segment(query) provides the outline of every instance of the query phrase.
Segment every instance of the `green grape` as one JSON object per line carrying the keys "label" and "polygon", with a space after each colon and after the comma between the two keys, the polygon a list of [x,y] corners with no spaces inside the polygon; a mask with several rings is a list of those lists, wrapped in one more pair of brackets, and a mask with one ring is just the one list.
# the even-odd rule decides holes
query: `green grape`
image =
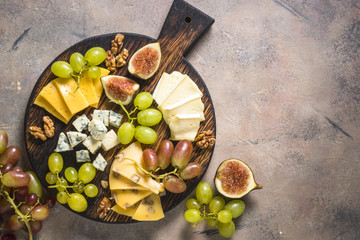
{"label": "green grape", "polygon": [[88,205],[86,200],[84,196],[81,194],[77,193],[73,193],[70,196],[69,200],[68,198],[68,204],[71,209],[77,212],[82,212],[86,210]]}
{"label": "green grape", "polygon": [[68,187],[68,183],[65,178],[61,177],[56,181],[56,185],[62,185],[55,188],[60,192],[65,191],[66,187],[67,185]]}
{"label": "green grape", "polygon": [[75,52],[70,57],[69,62],[72,67],[74,71],[74,72],[78,73],[82,70],[86,63],[86,62],[83,55],[81,53]]}
{"label": "green grape", "polygon": [[57,177],[57,175],[51,172],[48,172],[46,175],[46,181],[47,183],[52,185],[56,183]]}
{"label": "green grape", "polygon": [[218,222],[217,218],[215,217],[207,217],[206,220],[206,222],[209,227],[213,227],[217,226]]}
{"label": "green grape", "polygon": [[73,189],[74,192],[78,193],[82,193],[84,191],[85,185],[82,181],[76,180],[78,181],[74,182],[73,186],[75,186]]}
{"label": "green grape", "polygon": [[157,136],[156,132],[152,129],[148,127],[139,125],[135,129],[135,136],[136,140],[137,140],[142,143],[147,144],[152,144],[156,141],[157,137]]}
{"label": "green grape", "polygon": [[125,145],[131,142],[134,136],[135,132],[135,127],[132,123],[128,122],[126,122],[122,124],[118,130],[118,138],[119,142]]}
{"label": "green grape", "polygon": [[222,197],[218,196],[215,197],[210,201],[209,206],[209,211],[213,213],[217,213],[222,210],[223,210],[225,205],[225,201]]}
{"label": "green grape", "polygon": [[78,176],[76,169],[72,167],[68,167],[67,169],[66,167],[64,174],[66,179],[71,183],[75,182],[77,180]]}
{"label": "green grape", "polygon": [[188,209],[200,209],[201,206],[197,200],[193,198],[191,198],[187,200],[186,205]]}
{"label": "green grape", "polygon": [[103,62],[104,61],[106,57],[106,53],[104,49],[100,47],[94,47],[90,49],[85,53],[85,60],[86,60],[88,65],[91,66],[96,66]]}
{"label": "green grape", "polygon": [[101,75],[101,71],[99,67],[95,66],[90,66],[88,69],[88,73],[89,77],[94,78],[99,78]]}
{"label": "green grape", "polygon": [[245,203],[241,200],[232,200],[225,205],[225,209],[227,209],[231,211],[233,219],[238,217],[244,212],[245,208]]}
{"label": "green grape", "polygon": [[58,202],[62,204],[66,204],[68,201],[69,197],[65,191],[60,191],[62,192],[58,192],[56,197]]}
{"label": "green grape", "polygon": [[191,222],[189,223],[194,223],[199,221],[201,219],[201,215],[199,210],[195,209],[189,209],[185,212],[184,216],[186,221]]}
{"label": "green grape", "polygon": [[221,236],[226,238],[230,238],[234,233],[235,229],[235,225],[233,221],[229,221],[228,223],[223,223],[219,222],[218,225],[218,230]]}
{"label": "green grape", "polygon": [[141,92],[135,97],[134,102],[134,106],[138,108],[140,110],[144,110],[150,107],[153,101],[153,99],[152,95],[148,92]]}
{"label": "green grape", "polygon": [[213,194],[212,188],[211,187],[208,183],[204,182],[201,182],[197,185],[196,190],[196,197],[199,203],[202,204],[209,204],[210,200],[211,201]]}
{"label": "green grape", "polygon": [[85,184],[88,183],[93,180],[96,174],[96,170],[94,166],[90,163],[84,163],[80,168],[78,174],[79,179]]}
{"label": "green grape", "polygon": [[222,223],[227,223],[231,221],[232,219],[232,214],[230,210],[224,209],[226,210],[223,210],[219,211],[218,216],[218,221]]}
{"label": "green grape", "polygon": [[57,61],[53,63],[51,67],[51,71],[54,72],[52,73],[58,77],[63,78],[70,78],[72,73],[73,73],[73,69],[70,64],[64,61]]}
{"label": "green grape", "polygon": [[89,197],[93,197],[97,196],[98,192],[98,188],[93,184],[89,184],[85,186],[85,191],[84,189],[85,194]]}
{"label": "green grape", "polygon": [[162,115],[160,111],[156,109],[150,108],[148,108],[148,109],[140,111],[137,115],[137,120],[140,125],[147,126],[153,126],[157,124],[161,121],[162,117]]}
{"label": "green grape", "polygon": [[53,153],[49,156],[48,161],[48,166],[51,172],[55,174],[61,172],[63,168],[63,157],[58,153]]}

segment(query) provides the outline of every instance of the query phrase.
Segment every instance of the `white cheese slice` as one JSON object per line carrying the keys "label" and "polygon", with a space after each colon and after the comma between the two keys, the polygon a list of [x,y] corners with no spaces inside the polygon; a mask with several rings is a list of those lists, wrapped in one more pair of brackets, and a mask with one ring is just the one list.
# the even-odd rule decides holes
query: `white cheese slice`
{"label": "white cheese slice", "polygon": [[101,148],[101,144],[102,145],[100,140],[97,140],[92,137],[93,136],[89,136],[81,143],[93,154],[94,154]]}
{"label": "white cheese slice", "polygon": [[102,141],[102,147],[104,151],[107,151],[111,149],[117,145],[120,144],[117,134],[112,130],[108,131]]}
{"label": "white cheese slice", "polygon": [[201,122],[201,115],[199,114],[178,114],[173,117],[169,124],[169,127],[171,131],[171,139],[174,140],[187,140],[194,141],[195,137],[196,137],[200,122]]}
{"label": "white cheese slice", "polygon": [[78,150],[80,151],[76,151],[76,159],[77,163],[87,162],[91,162],[90,155],[89,156],[89,151],[87,150]]}
{"label": "white cheese slice", "polygon": [[93,119],[98,120],[103,122],[105,126],[109,126],[109,110],[94,110],[92,116]]}
{"label": "white cheese slice", "polygon": [[107,131],[107,129],[105,125],[102,121],[94,119],[92,120],[91,120],[88,127],[89,129],[89,131],[92,137],[97,140],[102,140],[104,138]]}
{"label": "white cheese slice", "polygon": [[202,97],[202,93],[198,87],[189,77],[185,75],[184,79],[178,84],[166,98],[159,106],[158,108],[161,110],[169,106],[177,103],[183,100],[184,99],[197,94],[201,97]]}
{"label": "white cheese slice", "polygon": [[178,79],[180,78],[174,76],[170,76],[169,74],[164,72],[161,77],[154,91],[153,96],[154,99],[158,105],[161,105],[162,103],[167,97],[176,87],[182,79]]}
{"label": "white cheese slice", "polygon": [[124,115],[115,112],[111,110],[110,109],[109,118],[109,123],[110,125],[118,128],[120,127],[123,116]]}
{"label": "white cheese slice", "polygon": [[72,123],[74,127],[75,127],[78,132],[81,132],[87,128],[88,124],[90,121],[86,116],[84,113],[83,115],[82,115],[75,120],[72,122],[74,123]]}
{"label": "white cheese slice", "polygon": [[71,148],[73,148],[79,144],[80,143],[84,141],[87,137],[87,136],[88,135],[77,132],[73,131],[69,131],[68,133],[67,131],[67,134]]}
{"label": "white cheese slice", "polygon": [[94,163],[92,163],[95,168],[101,171],[104,171],[107,165],[107,162],[101,154],[102,153],[99,153],[96,158],[93,162]]}
{"label": "white cheese slice", "polygon": [[68,140],[65,134],[66,133],[61,132],[59,135],[59,137],[56,149],[53,151],[58,152],[63,152],[73,150],[70,145]]}
{"label": "white cheese slice", "polygon": [[175,115],[182,114],[200,114],[200,117],[201,121],[205,120],[203,110],[204,112],[204,105],[201,100],[201,98],[198,94],[194,94],[194,95],[188,97],[172,105],[168,106],[162,110],[163,116],[163,118],[167,124],[169,124],[171,120]]}

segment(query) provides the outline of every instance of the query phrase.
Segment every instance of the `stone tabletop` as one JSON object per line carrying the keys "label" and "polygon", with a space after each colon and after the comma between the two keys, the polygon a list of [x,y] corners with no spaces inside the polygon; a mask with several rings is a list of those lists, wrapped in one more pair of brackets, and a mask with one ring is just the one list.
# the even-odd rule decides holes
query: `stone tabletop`
{"label": "stone tabletop", "polygon": [[[219,164],[225,159],[236,158],[244,160],[253,169],[256,180],[264,186],[262,190],[254,191],[244,198],[246,209],[243,215],[235,221],[237,229],[232,239],[324,239],[343,240],[360,238],[360,127],[360,2],[356,0],[266,0],[262,1],[230,0],[189,0],[188,2],[213,17],[216,21],[211,28],[196,44],[186,57],[202,76],[211,94],[215,106],[217,125],[217,142],[212,160],[203,180],[213,185],[213,178]],[[51,0],[10,1],[0,0],[0,84],[0,96],[1,102],[0,127],[9,133],[9,144],[19,146],[22,152],[21,165],[27,169],[31,168],[26,155],[23,124],[26,105],[32,89],[41,73],[54,58],[70,46],[86,38],[97,35],[116,32],[134,32],[157,38],[173,0],[156,0],[142,1],[120,0],[87,1]],[[53,209],[37,239],[202,239],[221,239],[220,235],[206,227],[203,222],[193,229],[184,219],[185,203],[184,201],[159,221],[120,225],[98,223],[79,216],[67,210],[59,204]]]}

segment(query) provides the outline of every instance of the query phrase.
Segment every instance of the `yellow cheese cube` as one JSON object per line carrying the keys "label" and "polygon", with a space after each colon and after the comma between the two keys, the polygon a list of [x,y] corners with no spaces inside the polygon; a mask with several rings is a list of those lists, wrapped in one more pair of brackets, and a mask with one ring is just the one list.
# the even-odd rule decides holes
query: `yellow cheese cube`
{"label": "yellow cheese cube", "polygon": [[[73,115],[71,113],[60,93],[56,87],[53,82],[51,82],[45,86],[41,91],[38,97],[40,96],[46,100],[66,121],[66,123],[70,120]],[[39,103],[41,99],[38,99],[37,103]]]}
{"label": "yellow cheese cube", "polygon": [[121,207],[125,209],[133,205],[151,194],[153,192],[146,190],[140,190],[130,189],[128,190],[117,190],[113,191],[113,195],[118,206],[119,205]]}
{"label": "yellow cheese cube", "polygon": [[62,97],[69,109],[72,115],[73,115],[89,106],[89,104],[84,96],[81,91],[77,90],[77,84],[73,78],[68,78],[66,79],[62,78],[58,78],[52,81],[54,82],[54,83],[57,88],[61,94]]}
{"label": "yellow cheese cube", "polygon": [[[93,86],[94,86],[97,98],[97,102],[99,102],[102,94],[103,88],[100,78],[94,78],[93,81]],[[101,72],[101,77],[108,75],[110,72],[109,70],[102,68],[100,68]],[[90,105],[93,107],[97,107],[98,103],[94,105]]]}
{"label": "yellow cheese cube", "polygon": [[164,217],[164,215],[161,203],[160,196],[156,194],[151,194],[151,195],[143,199],[140,204],[136,211],[132,217],[134,220],[143,221],[155,221],[160,219]]}
{"label": "yellow cheese cube", "polygon": [[50,103],[44,98],[40,95],[35,99],[34,105],[35,104],[43,108],[51,114],[60,120],[65,123],[68,123],[68,120],[65,119]]}
{"label": "yellow cheese cube", "polygon": [[[109,184],[110,190],[130,189],[142,190],[146,190],[147,189],[143,187],[126,178],[119,174],[113,171],[111,167],[109,178]],[[112,167],[114,165],[113,163]]]}
{"label": "yellow cheese cube", "polygon": [[121,215],[124,215],[132,217],[136,211],[139,205],[139,201],[138,203],[125,209],[121,208],[119,205],[115,204],[111,209],[115,212]]}

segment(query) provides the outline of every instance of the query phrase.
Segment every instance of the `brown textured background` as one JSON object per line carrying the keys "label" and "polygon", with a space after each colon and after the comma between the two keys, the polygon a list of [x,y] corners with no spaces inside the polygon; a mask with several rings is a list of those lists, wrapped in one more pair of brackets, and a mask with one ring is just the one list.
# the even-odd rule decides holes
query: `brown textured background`
{"label": "brown textured background", "polygon": [[[189,2],[214,18],[216,22],[189,53],[187,57],[206,82],[214,102],[217,124],[217,142],[213,159],[203,179],[211,184],[219,162],[231,157],[241,158],[252,167],[258,182],[264,185],[264,189],[252,193],[244,199],[247,207],[242,217],[236,220],[237,230],[232,239],[358,239],[360,235],[360,174],[359,122],[360,104],[360,2],[356,0],[315,0],[311,1],[289,0],[243,1],[189,0]],[[172,2],[171,0],[132,1],[128,0],[82,1],[38,1],[0,0],[0,61],[2,68],[0,75],[0,99],[2,103],[0,118],[0,128],[9,131],[10,144],[19,146],[22,151],[22,166],[29,168],[23,137],[23,125],[25,109],[31,90],[44,68],[61,52],[78,41],[91,36],[119,31],[139,33],[157,38]],[[182,204],[166,214],[166,218],[158,222],[121,225],[99,224],[76,215],[59,205],[52,209],[50,218],[45,222],[39,239],[212,239],[219,239],[219,235],[212,232],[203,223],[194,229],[182,219],[186,204]]]}

